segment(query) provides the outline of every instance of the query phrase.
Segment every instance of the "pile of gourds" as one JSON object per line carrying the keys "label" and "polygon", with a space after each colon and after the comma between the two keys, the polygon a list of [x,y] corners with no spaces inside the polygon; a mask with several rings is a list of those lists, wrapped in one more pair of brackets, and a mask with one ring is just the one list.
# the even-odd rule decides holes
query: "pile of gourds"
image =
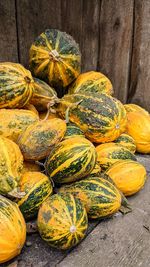
{"label": "pile of gourds", "polygon": [[[142,153],[150,153],[150,114],[142,108],[134,104],[123,105],[120,101],[111,96],[113,92],[112,84],[108,78],[100,72],[92,71],[80,74],[81,56],[78,45],[69,34],[50,29],[41,34],[30,47],[30,56],[29,71],[19,64],[7,62],[0,63],[0,201],[0,263],[8,261],[20,253],[26,239],[26,222],[36,218],[39,234],[49,245],[59,249],[68,249],[76,245],[85,237],[88,226],[88,219],[96,219],[109,217],[121,209],[122,205],[129,206],[125,196],[133,195],[142,188],[146,180],[146,169],[136,160],[135,151]],[[66,94],[61,98],[57,98],[57,92],[60,97],[62,90]]]}

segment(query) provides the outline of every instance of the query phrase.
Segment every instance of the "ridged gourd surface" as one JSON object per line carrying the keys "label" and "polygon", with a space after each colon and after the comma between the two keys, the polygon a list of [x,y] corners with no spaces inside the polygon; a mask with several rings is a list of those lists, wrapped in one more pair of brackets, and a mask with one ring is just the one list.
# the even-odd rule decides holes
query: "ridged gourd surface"
{"label": "ridged gourd surface", "polygon": [[97,160],[103,170],[107,169],[109,167],[118,161],[125,160],[129,159],[132,160],[136,161],[136,158],[134,154],[126,148],[116,143],[106,143],[104,144],[99,145],[96,147],[97,155]]}
{"label": "ridged gourd surface", "polygon": [[113,214],[118,211],[121,205],[121,196],[118,190],[114,185],[112,182],[110,182],[106,175],[102,174],[98,177],[89,177],[70,185],[65,186],[60,188],[60,192],[65,193],[70,193],[74,195],[74,197],[79,198],[83,204],[84,204],[88,214],[89,218],[95,219],[98,218],[102,218],[107,217]]}
{"label": "ridged gourd surface", "polygon": [[[125,131],[127,121],[126,116],[126,112],[124,107],[119,100],[107,95],[103,94],[83,95],[85,94],[74,94],[72,95],[65,95],[61,100],[58,106],[57,105],[57,110],[61,117],[65,117],[67,110],[68,112],[69,121],[75,123],[84,133],[87,138],[91,141],[97,143],[109,142],[114,140],[118,137]],[[69,112],[68,110],[69,107]]]}
{"label": "ridged gourd surface", "polygon": [[0,108],[21,108],[28,103],[32,95],[34,87],[34,81],[31,74],[29,70],[25,69],[21,64],[8,62],[2,62],[4,63],[0,63]]}
{"label": "ridged gourd surface", "polygon": [[42,205],[39,211],[38,216],[38,227],[41,237],[51,246],[60,249],[65,250],[73,247],[76,245],[85,237],[88,225],[87,213],[85,209],[79,200],[75,198],[70,194],[55,194],[46,200]]}
{"label": "ridged gourd surface", "polygon": [[18,207],[15,203],[4,197],[0,195],[0,263],[3,263],[11,259],[20,254],[22,248],[25,242],[26,238],[26,225],[23,217]]}
{"label": "ridged gourd surface", "polygon": [[131,151],[133,153],[135,153],[136,149],[136,145],[135,141],[132,137],[127,134],[121,134],[114,142],[119,144]]}
{"label": "ridged gourd surface", "polygon": [[50,177],[55,182],[59,184],[64,183],[72,182],[78,180],[87,175],[92,171],[95,165],[97,156],[95,148],[93,144],[88,140],[84,138],[80,137],[72,137],[61,142],[57,145],[54,148],[48,157],[46,163],[46,170]]}
{"label": "ridged gourd surface", "polygon": [[78,76],[80,72],[81,58],[79,49],[78,44],[74,41],[72,37],[64,32],[59,31],[55,29],[48,29],[40,35],[38,37],[32,45],[30,49],[30,68],[34,76],[46,81],[54,88],[66,87]]}
{"label": "ridged gourd surface", "polygon": [[53,189],[52,185],[47,176],[39,172],[28,172],[24,173],[20,180],[19,184],[19,188],[21,192],[25,192],[25,196],[24,196],[17,202],[20,209],[26,220],[28,220],[36,217],[38,210],[40,206],[46,198],[52,194]]}
{"label": "ridged gourd surface", "polygon": [[113,87],[111,81],[103,74],[99,72],[92,71],[88,71],[90,72],[87,72],[80,74],[73,84],[70,85],[68,93],[70,94],[77,93],[81,93],[81,92],[86,94],[87,93],[97,93],[95,92],[101,93],[105,93],[109,95],[112,95],[113,91]]}

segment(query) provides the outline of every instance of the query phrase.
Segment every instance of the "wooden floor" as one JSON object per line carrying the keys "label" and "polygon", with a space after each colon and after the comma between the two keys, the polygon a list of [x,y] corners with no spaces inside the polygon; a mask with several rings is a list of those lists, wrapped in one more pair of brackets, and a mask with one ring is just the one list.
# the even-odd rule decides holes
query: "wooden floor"
{"label": "wooden floor", "polygon": [[[114,267],[150,267],[150,179],[150,156],[138,156],[139,161],[146,165],[149,176],[144,189],[134,196],[129,199],[131,205],[134,211],[124,216],[120,213],[118,213],[111,219],[99,222],[90,222],[88,235],[84,241],[70,252],[60,252],[51,248],[44,242],[40,238],[36,233],[28,237],[28,244],[24,248],[21,255],[17,259],[12,261],[9,266],[16,267],[51,267],[55,266],[60,267]],[[5,264],[1,266],[8,266],[8,264]]]}

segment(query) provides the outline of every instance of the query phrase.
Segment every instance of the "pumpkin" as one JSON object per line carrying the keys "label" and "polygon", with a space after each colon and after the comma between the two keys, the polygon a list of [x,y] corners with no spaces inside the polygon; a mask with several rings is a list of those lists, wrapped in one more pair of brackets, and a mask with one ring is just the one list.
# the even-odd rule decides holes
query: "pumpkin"
{"label": "pumpkin", "polygon": [[48,104],[51,104],[53,106],[58,100],[56,91],[51,87],[43,81],[39,80],[41,79],[34,78],[34,89],[32,97],[30,100],[30,103],[34,105],[38,111],[46,111],[48,107]]}
{"label": "pumpkin", "polygon": [[85,237],[88,225],[87,213],[85,209],[81,203],[79,199],[74,198],[72,194],[55,194],[48,198],[42,205],[39,210],[37,223],[38,225],[39,232],[43,240],[45,240],[49,245],[58,249],[66,250],[75,246]]}
{"label": "pumpkin", "polygon": [[134,112],[128,112],[127,115],[128,122],[127,123],[127,128],[126,132],[133,138],[134,138],[136,145],[136,150],[141,153],[150,153],[150,116],[148,116],[141,112],[136,112],[136,111]]}
{"label": "pumpkin", "polygon": [[41,170],[40,166],[33,161],[33,162],[24,161],[23,163],[23,167],[22,174],[26,173],[27,172],[40,172]]}
{"label": "pumpkin", "polygon": [[96,162],[95,166],[91,173],[90,172],[90,176],[94,176],[95,177],[100,175],[101,173],[101,169],[100,165]]}
{"label": "pumpkin", "polygon": [[125,104],[124,106],[127,112],[131,112],[135,111],[139,112],[144,113],[144,114],[149,116],[149,112],[147,111],[143,108],[138,105],[134,104]]}
{"label": "pumpkin", "polygon": [[113,87],[111,81],[103,74],[99,72],[94,71],[90,71],[88,72],[87,72],[80,74],[73,84],[70,85],[69,90],[69,94],[78,93],[97,93],[95,92],[101,93],[105,93],[111,95],[113,92]]}
{"label": "pumpkin", "polygon": [[32,95],[33,91],[33,85],[34,81],[30,72],[21,65],[17,63],[6,62],[2,62],[1,64],[0,62],[0,108],[21,108],[28,103]]}
{"label": "pumpkin", "polygon": [[146,180],[146,171],[143,165],[138,162],[127,160],[128,161],[123,161],[115,163],[115,164],[108,169],[106,173],[109,175],[116,185],[119,190],[126,196],[129,196],[134,194],[140,190],[143,187]]}
{"label": "pumpkin", "polygon": [[39,36],[37,38],[30,48],[30,68],[34,76],[46,81],[51,86],[55,88],[65,87],[69,85],[80,73],[81,57],[78,45],[71,36],[64,32],[54,29],[48,29]]}
{"label": "pumpkin", "polygon": [[118,211],[121,205],[121,196],[117,188],[110,181],[106,179],[104,174],[102,174],[98,177],[89,177],[75,183],[60,188],[60,192],[63,193],[70,193],[74,195],[74,197],[79,198],[84,205],[88,214],[89,218],[94,219],[107,217],[113,214]]}
{"label": "pumpkin", "polygon": [[68,118],[69,116],[69,121],[75,123],[84,133],[87,138],[91,141],[97,143],[109,142],[114,140],[118,137],[125,131],[127,119],[126,118],[126,112],[124,107],[119,100],[105,94],[95,94],[91,95],[78,94],[66,95],[60,100],[60,102],[57,107],[57,111],[58,111],[61,117],[65,117],[66,113],[66,109],[68,111],[69,106]]}
{"label": "pumpkin", "polygon": [[44,119],[49,120],[55,118],[59,118],[57,113],[47,112],[41,112],[43,113],[39,113],[40,120],[46,120]]}
{"label": "pumpkin", "polygon": [[21,251],[26,239],[26,225],[23,217],[18,207],[15,203],[4,197],[0,195],[0,263],[3,263],[11,259],[20,254]]}
{"label": "pumpkin", "polygon": [[27,172],[25,173],[24,173],[20,180],[19,185],[19,187],[20,191],[25,193],[25,195],[17,202],[20,209],[23,215],[26,220],[32,219],[36,217],[40,206],[45,199],[52,194],[53,189],[52,185],[47,176],[39,172]]}
{"label": "pumpkin", "polygon": [[10,140],[4,137],[0,137],[0,194],[5,194],[9,193],[14,190],[17,186],[20,179],[23,166],[23,157],[17,144]]}
{"label": "pumpkin", "polygon": [[132,137],[127,134],[121,134],[114,142],[119,144],[131,151],[133,153],[135,153],[136,149],[136,146],[135,141]]}
{"label": "pumpkin", "polygon": [[55,182],[59,184],[72,182],[80,179],[84,177],[90,173],[93,169],[95,165],[96,161],[96,151],[94,146],[91,142],[84,138],[80,137],[73,137],[63,141],[56,145],[49,155],[45,164],[46,170],[51,179]]}
{"label": "pumpkin", "polygon": [[81,129],[74,124],[72,123],[68,123],[67,125],[67,129],[65,134],[64,139],[66,139],[74,137],[84,137],[84,135]]}
{"label": "pumpkin", "polygon": [[120,145],[121,144],[113,143],[107,143],[99,145],[96,147],[97,155],[97,160],[103,170],[107,169],[109,167],[118,161],[123,160],[123,161],[128,159],[137,161],[136,160],[136,158],[134,154],[126,148]]}
{"label": "pumpkin", "polygon": [[33,105],[29,103],[27,104],[23,107],[25,110],[29,110],[33,112],[39,117],[39,114],[37,110],[34,105]]}
{"label": "pumpkin", "polygon": [[18,141],[21,150],[25,160],[38,160],[43,159],[48,156],[54,145],[56,144],[63,139],[66,129],[66,122],[60,119],[56,118],[50,120],[44,121],[40,121],[31,125],[23,132]]}
{"label": "pumpkin", "polygon": [[18,109],[0,109],[0,135],[8,138],[16,142],[17,142],[18,138],[25,129],[30,125],[38,121],[39,121],[39,116],[38,116],[33,112],[28,110]]}

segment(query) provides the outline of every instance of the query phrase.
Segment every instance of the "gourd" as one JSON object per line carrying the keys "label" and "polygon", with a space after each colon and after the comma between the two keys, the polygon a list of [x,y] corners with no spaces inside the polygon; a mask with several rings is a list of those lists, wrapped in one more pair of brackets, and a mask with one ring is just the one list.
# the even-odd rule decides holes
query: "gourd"
{"label": "gourd", "polygon": [[52,194],[53,189],[52,185],[47,176],[39,172],[27,172],[22,175],[22,176],[19,183],[19,187],[20,191],[25,193],[25,195],[17,202],[20,209],[23,215],[26,220],[32,219],[36,217],[40,206],[46,198]]}
{"label": "gourd", "polygon": [[119,144],[131,151],[133,153],[135,153],[136,150],[136,146],[135,141],[130,135],[126,134],[121,134],[114,142]]}
{"label": "gourd", "polygon": [[23,107],[23,109],[32,111],[33,112],[39,117],[39,114],[37,110],[34,105],[33,105],[29,103],[27,104]]}
{"label": "gourd", "polygon": [[23,167],[22,174],[26,173],[27,172],[40,172],[41,170],[40,166],[33,161],[34,162],[24,161],[23,163]]}
{"label": "gourd", "polygon": [[19,146],[21,150],[25,160],[38,160],[46,158],[49,154],[54,146],[55,145],[60,142],[63,138],[66,130],[66,124],[63,120],[56,118],[57,119],[53,119],[45,121],[40,121],[31,125],[23,132],[18,141]]}
{"label": "gourd", "polygon": [[96,147],[97,155],[97,161],[100,165],[103,170],[105,170],[112,165],[118,161],[123,161],[128,159],[136,161],[136,158],[134,154],[126,148],[124,147],[119,144],[115,143],[106,143],[104,144],[99,145]]}
{"label": "gourd", "polygon": [[72,182],[80,179],[84,177],[90,173],[93,169],[95,165],[97,156],[95,148],[93,144],[88,140],[82,137],[73,137],[65,140],[56,145],[49,155],[48,157],[45,165],[46,171],[50,177],[55,182],[59,184]]}
{"label": "gourd", "polygon": [[148,116],[141,112],[136,112],[128,112],[127,115],[127,119],[128,119],[126,132],[135,139],[136,147],[137,152],[143,153],[145,154],[150,153],[150,116]]}
{"label": "gourd", "polygon": [[34,105],[38,111],[46,111],[48,109],[48,105],[50,105],[52,106],[58,101],[57,94],[54,88],[51,87],[43,81],[39,79],[35,78],[34,79],[34,89],[32,97],[30,100],[30,103]]}
{"label": "gourd", "polygon": [[97,93],[95,92],[101,93],[105,93],[111,95],[112,95],[113,91],[113,87],[111,81],[103,74],[99,72],[94,71],[91,71],[87,72],[80,74],[73,84],[70,85],[69,90],[69,94],[78,93]]}
{"label": "gourd", "polygon": [[67,125],[67,129],[65,134],[64,139],[67,139],[71,137],[71,138],[74,137],[84,137],[84,135],[81,129],[74,124],[72,123],[68,123]]}
{"label": "gourd", "polygon": [[80,73],[81,57],[78,45],[71,36],[64,32],[54,29],[48,29],[38,36],[35,41],[32,45],[30,49],[30,68],[34,76],[39,78],[47,82],[51,86],[55,88],[59,88],[68,86]]}
{"label": "gourd", "polygon": [[0,108],[21,108],[28,103],[32,95],[33,91],[33,87],[34,81],[31,74],[29,70],[25,69],[21,64],[9,62],[4,62],[0,63]]}
{"label": "gourd", "polygon": [[6,194],[10,193],[9,194],[16,189],[21,176],[23,165],[23,157],[19,148],[17,144],[10,140],[4,137],[0,137],[0,194],[8,195]]}
{"label": "gourd", "polygon": [[88,139],[93,142],[98,143],[109,142],[114,140],[118,137],[125,131],[127,121],[125,108],[124,107],[119,100],[105,94],[98,94],[86,95],[79,93],[81,94],[65,95],[61,100],[57,107],[57,111],[61,117],[65,117],[68,111],[68,117],[70,122],[75,123],[83,132]]}
{"label": "gourd", "polygon": [[98,163],[97,161],[95,165],[95,166],[91,173],[90,172],[90,176],[91,176],[95,177],[100,175],[101,173],[101,168],[99,164]]}
{"label": "gourd", "polygon": [[118,188],[125,196],[129,196],[134,194],[140,190],[144,185],[146,180],[146,171],[143,165],[138,162],[128,160],[126,161],[118,162],[116,163],[108,169],[106,173],[109,175],[114,182]]}
{"label": "gourd", "polygon": [[13,202],[1,195],[0,196],[0,263],[3,263],[11,259],[20,254],[21,251],[26,239],[26,225],[23,217],[17,205]]}
{"label": "gourd", "polygon": [[101,176],[95,177],[89,177],[77,182],[70,185],[67,185],[60,188],[59,192],[64,193],[70,193],[74,195],[74,197],[79,198],[84,205],[88,214],[88,217],[92,219],[102,218],[110,216],[119,210],[119,209],[121,205],[121,197],[120,193],[113,183],[110,182],[104,174],[99,175]]}
{"label": "gourd", "polygon": [[144,114],[149,116],[149,112],[147,111],[143,108],[136,104],[130,104],[132,103],[128,104],[125,104],[124,106],[128,114],[128,112],[134,112],[135,111],[140,112]]}
{"label": "gourd", "polygon": [[28,126],[38,121],[39,121],[39,116],[37,115],[32,111],[20,109],[0,109],[0,136],[3,136],[8,138],[16,142],[21,134],[22,133],[23,133]]}
{"label": "gourd", "polygon": [[45,240],[49,245],[58,249],[66,250],[75,246],[85,237],[88,225],[87,213],[84,207],[81,203],[79,199],[75,198],[70,194],[55,194],[50,197],[44,202],[40,208],[38,215],[38,219],[37,221],[39,232],[43,240]]}

